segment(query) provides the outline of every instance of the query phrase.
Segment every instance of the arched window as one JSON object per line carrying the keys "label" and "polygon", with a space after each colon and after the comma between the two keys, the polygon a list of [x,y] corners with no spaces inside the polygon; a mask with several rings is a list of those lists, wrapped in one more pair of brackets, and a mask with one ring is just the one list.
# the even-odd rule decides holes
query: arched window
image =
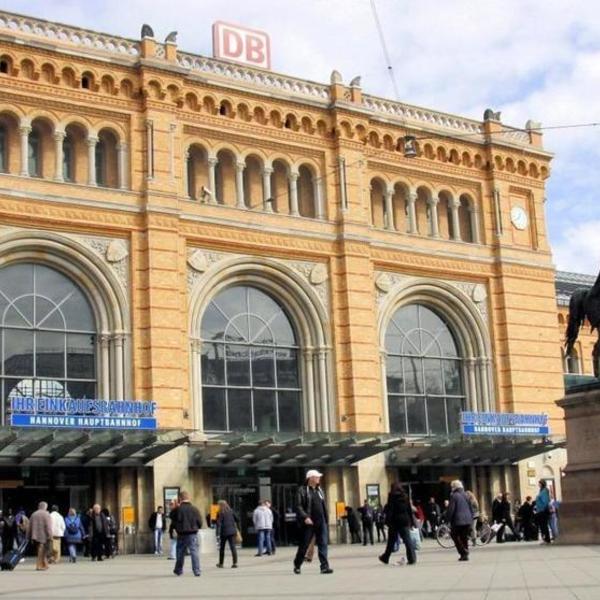
{"label": "arched window", "polygon": [[459,429],[459,412],[464,409],[465,398],[462,377],[462,360],[454,337],[446,322],[435,312],[422,304],[412,304],[400,308],[395,312],[386,330],[385,345],[387,356],[386,373],[390,432],[420,435],[451,434]]}
{"label": "arched window", "polygon": [[31,177],[42,177],[41,152],[41,140],[39,131],[33,128],[28,137],[28,172]]}
{"label": "arched window", "polygon": [[564,356],[564,352],[563,351],[564,368],[564,372],[568,374],[579,374],[581,373],[579,357],[577,352],[574,348],[569,355]]}
{"label": "arched window", "polygon": [[96,343],[97,327],[90,304],[81,290],[73,281],[54,269],[38,264],[22,263],[8,266],[0,269],[0,332],[2,355],[0,379],[2,387],[2,415],[6,416],[12,397],[23,396],[47,396],[71,398],[97,398],[96,357]]}
{"label": "arched window", "polygon": [[233,286],[219,293],[209,304],[202,318],[201,332],[202,346],[201,365],[204,430],[209,431],[299,431],[301,427],[301,386],[299,376],[299,351],[295,333],[289,318],[280,304],[261,290],[250,286]]}
{"label": "arched window", "polygon": [[74,181],[74,162],[75,158],[74,153],[73,142],[70,136],[67,135],[63,141],[63,179],[68,182]]}

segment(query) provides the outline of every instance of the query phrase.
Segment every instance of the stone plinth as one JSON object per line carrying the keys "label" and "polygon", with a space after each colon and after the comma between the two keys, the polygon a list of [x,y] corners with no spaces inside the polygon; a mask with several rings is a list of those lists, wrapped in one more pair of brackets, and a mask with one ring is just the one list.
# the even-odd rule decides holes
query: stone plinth
{"label": "stone plinth", "polygon": [[556,403],[565,410],[568,462],[562,482],[562,492],[563,500],[560,507],[560,523],[561,533],[559,542],[569,544],[596,544],[600,542],[600,381],[574,388],[562,399]]}

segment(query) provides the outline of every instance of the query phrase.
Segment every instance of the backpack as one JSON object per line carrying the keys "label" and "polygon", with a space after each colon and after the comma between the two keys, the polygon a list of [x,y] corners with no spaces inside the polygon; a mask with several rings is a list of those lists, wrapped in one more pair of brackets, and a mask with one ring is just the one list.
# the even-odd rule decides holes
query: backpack
{"label": "backpack", "polygon": [[69,534],[74,535],[78,534],[79,528],[79,527],[76,519],[72,521],[71,520],[66,523],[66,527]]}

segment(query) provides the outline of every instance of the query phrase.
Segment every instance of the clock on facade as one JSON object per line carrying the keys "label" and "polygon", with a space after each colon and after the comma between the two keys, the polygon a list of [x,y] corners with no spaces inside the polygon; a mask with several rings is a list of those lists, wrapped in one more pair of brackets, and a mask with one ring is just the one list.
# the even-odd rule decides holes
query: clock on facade
{"label": "clock on facade", "polygon": [[523,230],[527,227],[528,219],[526,211],[520,206],[514,206],[511,210],[510,216],[512,224],[519,230]]}

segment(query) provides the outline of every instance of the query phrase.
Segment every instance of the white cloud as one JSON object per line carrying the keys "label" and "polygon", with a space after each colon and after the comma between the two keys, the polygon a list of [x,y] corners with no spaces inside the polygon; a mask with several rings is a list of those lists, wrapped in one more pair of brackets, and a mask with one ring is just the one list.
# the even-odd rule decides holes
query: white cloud
{"label": "white cloud", "polygon": [[565,270],[575,270],[579,272],[595,275],[600,271],[600,219],[576,225],[567,229],[562,239],[554,245],[555,261],[558,269]]}

